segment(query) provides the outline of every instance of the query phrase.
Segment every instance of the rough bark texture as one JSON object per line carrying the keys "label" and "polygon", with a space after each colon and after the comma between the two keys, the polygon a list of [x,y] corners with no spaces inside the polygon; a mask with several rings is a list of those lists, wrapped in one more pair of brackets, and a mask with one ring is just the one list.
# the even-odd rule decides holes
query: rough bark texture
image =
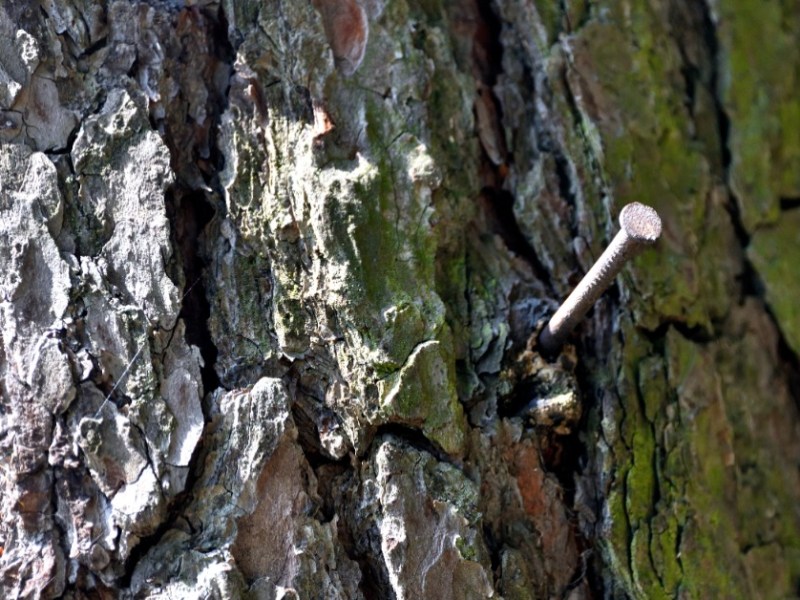
{"label": "rough bark texture", "polygon": [[[157,1],[26,0],[0,4],[0,591],[3,598],[695,598],[780,598],[800,595],[800,286],[797,271],[800,216],[800,11],[797,0],[609,0],[601,2],[534,0],[289,0]],[[537,355],[534,332],[612,237],[620,207],[635,199],[655,206],[665,222],[662,242],[627,268],[554,364]]]}

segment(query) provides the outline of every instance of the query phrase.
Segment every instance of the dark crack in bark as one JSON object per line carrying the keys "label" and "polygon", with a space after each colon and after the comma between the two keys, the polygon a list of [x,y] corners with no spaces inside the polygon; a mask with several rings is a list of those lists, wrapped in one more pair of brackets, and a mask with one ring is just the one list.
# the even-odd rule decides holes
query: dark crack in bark
{"label": "dark crack in bark", "polygon": [[[206,294],[205,279],[209,277],[206,238],[224,209],[219,178],[224,161],[216,143],[221,116],[227,107],[228,84],[233,68],[233,49],[228,39],[227,24],[222,9],[212,7],[201,9],[183,9],[169,16],[177,37],[161,40],[166,48],[166,76],[179,82],[181,92],[163,103],[151,106],[151,123],[161,132],[171,154],[172,168],[178,176],[174,185],[166,193],[165,204],[180,273],[173,273],[174,280],[183,282],[179,317],[185,324],[185,342],[199,349],[202,359],[201,373],[203,396],[213,395],[221,385],[216,369],[217,349],[208,328],[210,307]],[[189,525],[182,514],[193,498],[207,450],[202,435],[192,454],[184,489],[169,502],[167,515],[155,532],[141,540],[125,562],[124,575],[120,581],[122,588],[129,588],[137,566],[143,557],[161,542],[165,534],[174,529],[184,530]],[[208,404],[202,401],[205,422],[209,421]],[[135,62],[130,71],[131,77],[140,78]]]}

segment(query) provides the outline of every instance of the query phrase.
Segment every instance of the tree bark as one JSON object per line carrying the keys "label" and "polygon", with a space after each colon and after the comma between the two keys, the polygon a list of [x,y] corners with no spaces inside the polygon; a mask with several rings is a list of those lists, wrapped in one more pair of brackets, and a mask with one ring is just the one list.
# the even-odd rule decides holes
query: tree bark
{"label": "tree bark", "polygon": [[[2,598],[786,598],[800,594],[800,318],[795,256],[800,238],[800,11],[796,0],[547,1],[543,0],[264,0],[136,1],[31,0],[0,5],[0,580]],[[665,224],[661,242],[631,263],[552,362],[537,352],[537,332],[616,232],[618,211],[631,200],[655,206]]]}

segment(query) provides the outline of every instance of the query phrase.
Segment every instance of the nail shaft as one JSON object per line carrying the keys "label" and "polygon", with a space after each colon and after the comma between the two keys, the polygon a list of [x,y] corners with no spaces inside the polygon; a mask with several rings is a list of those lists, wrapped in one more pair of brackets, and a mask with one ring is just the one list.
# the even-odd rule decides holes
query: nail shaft
{"label": "nail shaft", "polygon": [[654,243],[660,237],[662,226],[660,217],[654,209],[640,203],[630,203],[622,209],[619,219],[621,228],[611,243],[546,325],[539,338],[538,343],[541,352],[546,355],[555,355],[561,347],[569,334],[591,308],[600,296],[611,284],[626,262]]}

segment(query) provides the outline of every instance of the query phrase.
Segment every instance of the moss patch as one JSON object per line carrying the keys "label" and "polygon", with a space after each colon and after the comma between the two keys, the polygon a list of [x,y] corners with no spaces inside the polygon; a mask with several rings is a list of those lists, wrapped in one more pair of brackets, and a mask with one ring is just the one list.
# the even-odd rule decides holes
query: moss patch
{"label": "moss patch", "polygon": [[797,266],[800,262],[800,210],[786,211],[774,226],[757,231],[752,238],[747,253],[750,260],[760,276],[764,284],[767,302],[776,318],[788,344],[796,353],[800,353],[800,304],[796,301],[800,294],[800,280]]}

